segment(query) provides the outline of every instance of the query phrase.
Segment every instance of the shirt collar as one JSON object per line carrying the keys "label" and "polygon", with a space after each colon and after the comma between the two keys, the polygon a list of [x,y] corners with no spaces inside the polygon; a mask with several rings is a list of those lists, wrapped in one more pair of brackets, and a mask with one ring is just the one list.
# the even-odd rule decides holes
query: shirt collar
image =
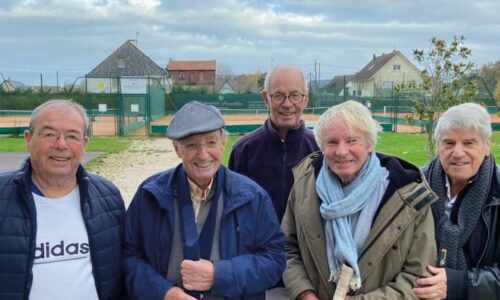
{"label": "shirt collar", "polygon": [[194,181],[192,181],[188,176],[188,182],[192,201],[197,202],[195,203],[200,203],[206,200],[211,190],[213,183],[213,177],[212,177],[208,186],[206,190],[204,191],[198,187]]}

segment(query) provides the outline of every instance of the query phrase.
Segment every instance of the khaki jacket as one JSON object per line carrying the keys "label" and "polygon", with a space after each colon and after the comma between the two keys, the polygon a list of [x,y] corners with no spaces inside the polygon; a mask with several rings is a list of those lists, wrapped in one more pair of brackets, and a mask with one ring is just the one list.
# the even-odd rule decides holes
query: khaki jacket
{"label": "khaki jacket", "polygon": [[[431,275],[425,270],[427,265],[436,265],[436,248],[434,232],[434,222],[429,205],[438,199],[421,176],[421,179],[398,188],[387,200],[375,219],[358,261],[361,273],[362,286],[350,299],[412,299],[416,298],[412,290],[415,281],[418,277]],[[328,280],[330,274],[327,259],[323,226],[319,210],[320,202],[317,196],[315,186],[316,179],[312,162],[319,154],[313,153],[302,161],[294,170],[295,182],[290,194],[287,209],[281,225],[286,238],[287,266],[283,276],[284,283],[291,299],[296,299],[299,294],[307,290],[314,290],[320,299],[332,299],[336,286]],[[388,157],[393,161],[397,158]]]}

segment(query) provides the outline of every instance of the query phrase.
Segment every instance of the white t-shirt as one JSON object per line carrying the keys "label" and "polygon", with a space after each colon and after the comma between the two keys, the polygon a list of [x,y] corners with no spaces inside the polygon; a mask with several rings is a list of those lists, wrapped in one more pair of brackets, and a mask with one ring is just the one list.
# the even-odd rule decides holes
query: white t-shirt
{"label": "white t-shirt", "polygon": [[29,297],[32,300],[54,300],[61,299],[89,300],[98,299],[92,268],[88,236],[81,212],[79,188],[77,186],[73,191],[63,197],[56,199],[42,197],[33,193],[36,208],[37,222],[37,227],[35,257],[33,268],[33,281]]}

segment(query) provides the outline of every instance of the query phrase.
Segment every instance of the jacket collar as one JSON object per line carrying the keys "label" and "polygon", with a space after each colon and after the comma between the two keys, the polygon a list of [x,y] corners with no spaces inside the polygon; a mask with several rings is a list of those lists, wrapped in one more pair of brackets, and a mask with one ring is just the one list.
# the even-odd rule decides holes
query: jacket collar
{"label": "jacket collar", "polygon": [[[396,157],[391,156],[380,153],[377,152],[377,156],[380,160],[381,166],[389,170],[389,177],[391,184],[387,189],[391,194],[397,189],[406,185],[412,182],[419,182],[422,180],[422,176],[418,168],[412,164]],[[323,164],[323,154],[320,152],[316,152],[310,155],[312,160],[311,165],[313,166],[316,178]]]}
{"label": "jacket collar", "polygon": [[163,172],[157,174],[147,180],[143,184],[142,188],[149,192],[153,195],[155,200],[162,209],[169,210],[173,209],[172,203],[170,200],[174,197],[178,197],[178,194],[175,188],[174,179],[174,172],[176,168],[181,166],[181,163],[176,167]]}
{"label": "jacket collar", "polygon": [[[154,180],[147,181],[143,186],[143,188],[151,193],[154,197],[158,204],[162,209],[169,210],[173,210],[173,204],[172,199],[177,198],[178,194],[174,183],[176,174],[175,169],[182,167],[182,163],[176,166],[176,167],[155,175]],[[226,169],[226,179],[223,185],[224,199],[224,215],[250,201],[255,196],[254,192],[247,189],[242,189],[237,178],[239,175],[228,169]],[[225,168],[222,164],[220,168]],[[228,197],[229,194],[232,197]]]}
{"label": "jacket collar", "polygon": [[[15,180],[19,181],[20,180],[25,182],[26,184],[28,181],[28,176],[31,176],[32,170],[32,166],[30,158],[29,157],[25,159],[20,168],[16,171]],[[88,181],[88,174],[85,170],[81,164],[78,167],[76,176],[77,178],[77,183],[80,184],[84,181]]]}
{"label": "jacket collar", "polygon": [[[294,143],[299,141],[302,139],[306,129],[305,124],[303,120],[300,120],[300,124],[297,128],[289,129],[285,138],[285,142],[288,144],[289,143]],[[274,142],[281,142],[282,139],[279,134],[277,130],[272,123],[270,118],[269,118],[265,121],[264,126],[265,130]]]}
{"label": "jacket collar", "polygon": [[[34,209],[34,202],[29,185],[29,178],[32,172],[32,165],[29,157],[24,160],[21,166],[15,173],[13,180],[20,185],[19,186],[23,188],[22,192],[24,201],[26,201],[30,209]],[[82,204],[88,200],[86,191],[87,191],[89,183],[89,178],[88,174],[82,166],[81,163],[78,168],[76,176],[80,191],[80,200]]]}

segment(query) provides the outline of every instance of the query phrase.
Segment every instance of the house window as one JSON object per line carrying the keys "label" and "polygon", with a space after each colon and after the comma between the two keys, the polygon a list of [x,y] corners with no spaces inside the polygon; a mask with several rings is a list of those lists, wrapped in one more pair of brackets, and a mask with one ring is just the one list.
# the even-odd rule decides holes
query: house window
{"label": "house window", "polygon": [[358,89],[357,94],[359,97],[362,96],[362,90],[359,90]]}
{"label": "house window", "polygon": [[393,87],[393,83],[394,85],[393,81],[384,81],[382,87],[384,89],[392,89]]}
{"label": "house window", "polygon": [[352,95],[352,96],[356,96],[356,90],[353,90]]}
{"label": "house window", "polygon": [[399,64],[394,64],[393,66],[393,70],[396,71],[400,71],[401,69],[401,65]]}
{"label": "house window", "polygon": [[180,80],[184,80],[185,79],[184,76],[184,72],[180,72],[179,74],[179,78]]}

